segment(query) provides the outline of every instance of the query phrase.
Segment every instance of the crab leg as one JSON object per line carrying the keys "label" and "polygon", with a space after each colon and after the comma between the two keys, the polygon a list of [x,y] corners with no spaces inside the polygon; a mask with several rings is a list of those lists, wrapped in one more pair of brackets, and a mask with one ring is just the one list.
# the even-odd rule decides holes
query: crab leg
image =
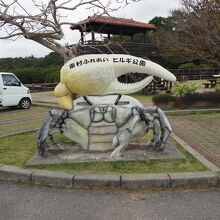
{"label": "crab leg", "polygon": [[[49,111],[49,113],[47,117],[46,117],[42,126],[39,130],[37,134],[37,145],[39,154],[44,157],[45,155],[46,148],[52,148],[47,142],[47,138],[49,135],[52,144],[59,146],[56,142],[53,136],[54,133],[59,133],[60,131],[61,133],[60,128],[56,128],[57,123],[59,123],[59,120],[63,118],[65,115],[66,111],[62,110],[52,109],[54,110]],[[53,132],[50,131],[54,130],[53,131]]]}
{"label": "crab leg", "polygon": [[130,124],[128,128],[122,131],[117,135],[113,138],[113,146],[117,148],[111,153],[110,158],[114,158],[116,159],[121,157],[127,146],[130,140],[132,135],[132,131],[133,131],[138,121],[141,121],[140,116],[136,109],[134,107],[133,111],[134,117]]}
{"label": "crab leg", "polygon": [[[169,137],[169,136],[172,131],[170,124],[165,114],[160,108],[156,107],[147,107],[145,108],[141,108],[143,113],[148,113],[153,114],[152,126],[153,132],[153,137],[150,142],[149,145],[153,147],[158,150],[162,150],[165,146]],[[161,128],[161,132],[160,134],[160,130]]]}

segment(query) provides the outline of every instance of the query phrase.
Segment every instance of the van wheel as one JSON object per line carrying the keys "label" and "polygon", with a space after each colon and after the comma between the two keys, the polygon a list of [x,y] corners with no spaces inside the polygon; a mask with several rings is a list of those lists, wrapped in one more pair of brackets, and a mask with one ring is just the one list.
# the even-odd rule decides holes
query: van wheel
{"label": "van wheel", "polygon": [[30,99],[26,98],[23,98],[20,102],[20,104],[19,104],[22,109],[29,109],[31,105],[31,103]]}

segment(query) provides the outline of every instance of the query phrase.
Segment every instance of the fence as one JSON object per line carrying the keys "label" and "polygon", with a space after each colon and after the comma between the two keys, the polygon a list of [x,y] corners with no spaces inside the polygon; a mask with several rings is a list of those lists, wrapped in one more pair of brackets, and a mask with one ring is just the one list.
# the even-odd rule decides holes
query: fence
{"label": "fence", "polygon": [[171,72],[176,76],[177,80],[178,81],[183,82],[181,81],[194,80],[204,80],[217,79],[212,75],[219,75],[220,73],[220,69],[215,68],[212,69],[178,69],[170,69],[170,73]]}

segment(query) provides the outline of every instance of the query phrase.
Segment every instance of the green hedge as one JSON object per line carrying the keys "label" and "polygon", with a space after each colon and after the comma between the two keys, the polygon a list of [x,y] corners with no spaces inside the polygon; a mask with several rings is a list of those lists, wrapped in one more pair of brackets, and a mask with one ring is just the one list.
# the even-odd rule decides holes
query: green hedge
{"label": "green hedge", "polygon": [[220,92],[220,78],[219,80],[218,78],[217,83],[215,87],[215,90],[218,92]]}
{"label": "green hedge", "polygon": [[58,82],[59,80],[59,76],[60,68],[58,67],[48,67],[46,68],[25,68],[18,70],[14,70],[13,73],[20,79],[22,83],[26,84],[33,83],[51,83]]}
{"label": "green hedge", "polygon": [[178,98],[172,95],[168,94],[162,94],[154,96],[152,99],[154,103],[154,104],[158,105],[159,104],[163,104],[168,103],[172,101],[176,101],[180,99],[182,104],[193,104],[197,102],[208,102],[212,104],[219,104],[220,102],[220,92],[207,92],[205,93],[200,93],[186,94],[186,96],[184,97],[178,97]]}
{"label": "green hedge", "polygon": [[220,92],[208,92],[204,93],[200,93],[188,94],[183,98],[183,102],[186,103],[192,103],[201,101],[201,102],[205,101],[204,102],[216,103],[220,103]]}
{"label": "green hedge", "polygon": [[158,94],[160,95],[153,96],[152,99],[153,103],[157,104],[161,103],[165,104],[164,103],[172,102],[170,101],[175,101],[176,99],[176,97],[172,95],[168,94]]}

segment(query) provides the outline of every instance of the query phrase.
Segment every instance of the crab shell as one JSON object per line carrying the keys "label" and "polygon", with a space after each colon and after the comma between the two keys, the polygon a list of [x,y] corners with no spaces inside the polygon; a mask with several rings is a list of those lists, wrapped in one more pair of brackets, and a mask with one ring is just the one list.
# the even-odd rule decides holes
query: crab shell
{"label": "crab shell", "polygon": [[[120,94],[127,94],[134,93],[142,89],[151,82],[154,76],[170,81],[175,81],[176,79],[174,75],[170,72],[161,66],[151,61],[136,57],[128,55],[120,54],[93,54],[87,55],[79,56],[70,60],[62,67],[60,77],[60,82],[55,89],[55,95],[60,97],[59,104],[66,109],[72,109],[72,101],[70,97],[71,94],[78,94],[82,96],[89,95],[97,95]],[[130,84],[118,82],[118,77],[119,77],[128,73],[139,73],[146,74],[146,78],[138,82]]]}

